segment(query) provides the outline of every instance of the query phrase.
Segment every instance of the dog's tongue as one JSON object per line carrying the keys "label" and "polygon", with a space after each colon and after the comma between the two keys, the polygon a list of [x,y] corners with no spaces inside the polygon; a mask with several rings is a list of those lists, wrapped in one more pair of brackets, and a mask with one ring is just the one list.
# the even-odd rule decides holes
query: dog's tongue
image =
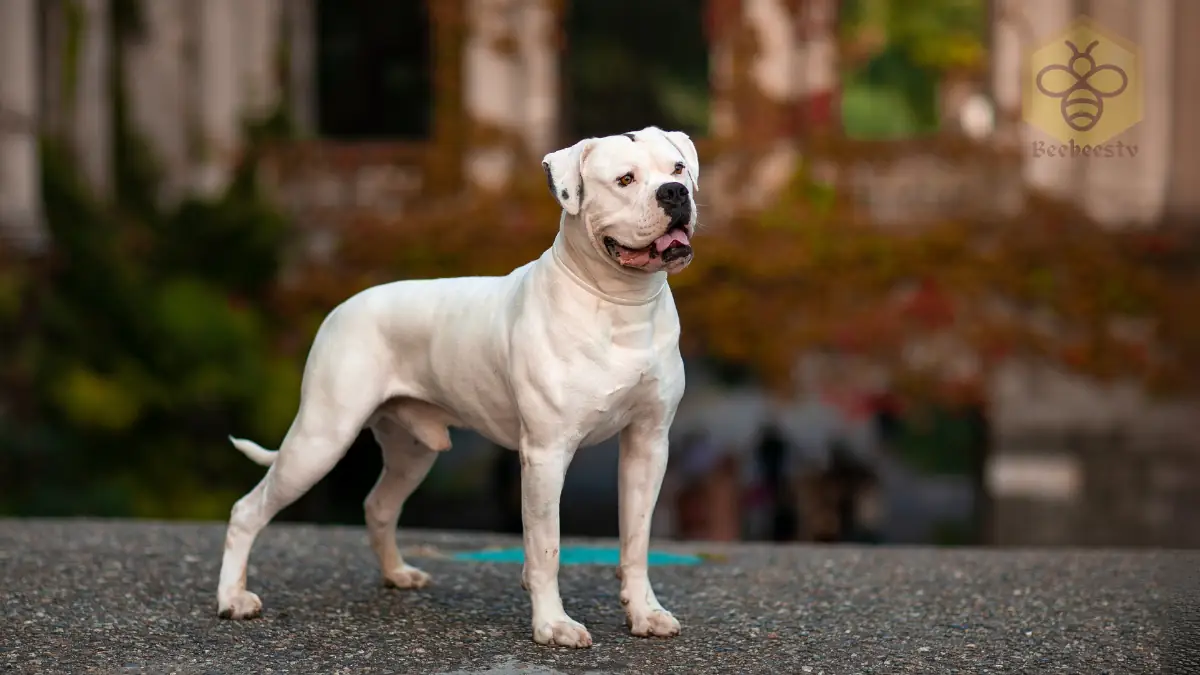
{"label": "dog's tongue", "polygon": [[673,229],[655,240],[653,245],[658,253],[661,254],[675,244],[684,245],[690,245],[689,237],[685,231],[681,229]]}

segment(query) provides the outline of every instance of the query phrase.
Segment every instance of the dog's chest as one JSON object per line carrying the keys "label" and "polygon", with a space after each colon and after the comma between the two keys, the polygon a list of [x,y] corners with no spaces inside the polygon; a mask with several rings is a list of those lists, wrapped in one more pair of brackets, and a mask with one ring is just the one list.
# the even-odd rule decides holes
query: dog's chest
{"label": "dog's chest", "polygon": [[585,435],[580,445],[589,445],[603,441],[617,433],[639,415],[652,414],[664,408],[664,359],[652,354],[625,353],[615,349],[611,359],[607,359],[601,367],[593,369],[589,378],[579,380],[579,390],[574,393],[585,404],[578,407],[580,430]]}

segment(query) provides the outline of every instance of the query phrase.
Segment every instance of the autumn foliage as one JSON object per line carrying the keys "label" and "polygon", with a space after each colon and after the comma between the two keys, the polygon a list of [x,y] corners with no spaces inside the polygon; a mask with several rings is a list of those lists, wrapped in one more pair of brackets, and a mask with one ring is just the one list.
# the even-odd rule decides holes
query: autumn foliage
{"label": "autumn foliage", "polygon": [[[870,356],[917,389],[970,392],[1002,358],[1018,355],[1041,358],[1102,378],[1127,376],[1167,389],[1189,388],[1200,354],[1200,325],[1186,309],[1200,288],[1190,268],[1175,264],[1193,254],[1195,243],[1171,232],[1109,233],[1097,227],[1076,210],[1036,197],[1020,216],[1003,222],[932,222],[898,232],[864,222],[844,197],[822,191],[801,170],[776,203],[764,211],[737,215],[726,222],[707,223],[696,237],[697,259],[671,282],[683,320],[685,351],[751,365],[767,384],[787,389],[796,357],[810,349],[826,349]],[[385,280],[472,274],[503,274],[537,256],[551,243],[558,224],[558,209],[539,178],[518,180],[511,194],[463,198],[394,218],[363,217],[346,224],[334,264],[316,263],[293,276],[299,281],[279,290],[287,314],[308,312],[312,319],[354,291]],[[922,342],[933,346],[934,356],[916,364],[904,356]],[[946,362],[966,359],[969,367],[948,370]]]}

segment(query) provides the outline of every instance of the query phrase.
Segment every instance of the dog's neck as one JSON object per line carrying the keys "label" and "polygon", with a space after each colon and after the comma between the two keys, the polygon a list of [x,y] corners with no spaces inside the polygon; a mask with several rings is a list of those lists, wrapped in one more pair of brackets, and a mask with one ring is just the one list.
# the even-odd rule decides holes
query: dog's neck
{"label": "dog's neck", "polygon": [[560,220],[560,229],[553,244],[552,251],[555,259],[573,281],[595,296],[618,305],[641,305],[649,303],[659,296],[667,284],[667,272],[647,273],[624,269],[611,259],[593,235],[583,215],[571,216],[564,211]]}

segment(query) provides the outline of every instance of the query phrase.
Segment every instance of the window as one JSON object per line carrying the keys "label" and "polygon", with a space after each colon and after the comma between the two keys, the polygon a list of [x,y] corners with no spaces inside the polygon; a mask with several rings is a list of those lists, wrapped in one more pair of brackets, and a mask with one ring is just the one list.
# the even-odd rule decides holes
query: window
{"label": "window", "polygon": [[566,22],[567,41],[565,61],[562,65],[563,130],[568,138],[611,135],[652,125],[685,132],[696,138],[707,132],[709,112],[709,54],[703,30],[703,4],[692,0],[611,0],[604,2],[573,0],[567,3]]}
{"label": "window", "polygon": [[432,62],[430,44],[431,29],[425,3],[414,0],[393,1],[353,0],[317,0],[317,50],[319,131],[323,136],[346,139],[369,138],[396,138],[423,139],[429,137],[432,121]]}

